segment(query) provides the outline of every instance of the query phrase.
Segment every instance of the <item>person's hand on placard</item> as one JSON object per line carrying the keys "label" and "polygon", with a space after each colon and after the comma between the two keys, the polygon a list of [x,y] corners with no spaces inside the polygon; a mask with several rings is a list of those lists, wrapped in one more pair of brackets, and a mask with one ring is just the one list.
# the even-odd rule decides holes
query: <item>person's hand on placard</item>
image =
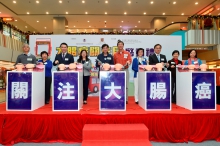
{"label": "person's hand on placard", "polygon": [[173,65],[171,65],[171,68],[175,68],[175,66]]}
{"label": "person's hand on placard", "polygon": [[126,65],[130,65],[131,64],[130,61],[125,62],[128,64]]}
{"label": "person's hand on placard", "polygon": [[169,63],[166,63],[166,67],[168,68],[169,67]]}
{"label": "person's hand on placard", "polygon": [[57,60],[56,59],[55,64],[59,64],[59,61]]}
{"label": "person's hand on placard", "polygon": [[38,65],[43,65],[43,62],[38,62]]}

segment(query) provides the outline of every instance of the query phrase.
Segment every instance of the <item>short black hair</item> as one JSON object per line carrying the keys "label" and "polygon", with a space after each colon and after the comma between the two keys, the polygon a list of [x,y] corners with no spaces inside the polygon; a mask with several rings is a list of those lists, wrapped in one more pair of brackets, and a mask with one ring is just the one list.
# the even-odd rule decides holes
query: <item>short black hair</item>
{"label": "short black hair", "polygon": [[68,47],[67,43],[64,42],[60,44],[60,48],[62,45],[66,45],[67,47],[68,49]]}
{"label": "short black hair", "polygon": [[188,54],[188,58],[190,58],[190,53],[193,51],[195,51],[196,55],[195,54],[195,58],[197,58],[197,51],[195,49],[191,49],[193,50],[190,50]]}
{"label": "short black hair", "polygon": [[178,56],[180,54],[178,50],[174,50],[172,53],[173,56],[175,53],[178,53]]}
{"label": "short black hair", "polygon": [[163,47],[159,44],[157,44],[154,46],[154,50],[157,46],[160,46],[161,49]]}
{"label": "short black hair", "polygon": [[124,42],[120,40],[118,40],[117,45],[117,47],[119,43],[122,43],[124,47]]}
{"label": "short black hair", "polygon": [[142,50],[144,54],[144,49],[142,48],[138,48],[137,51],[137,55],[138,53],[138,52]]}
{"label": "short black hair", "polygon": [[45,55],[49,56],[48,53],[49,52],[43,51],[42,51],[40,55],[41,55],[41,58],[43,54],[47,54]]}
{"label": "short black hair", "polygon": [[102,49],[105,47],[109,48],[109,45],[107,44],[103,44],[102,47]]}

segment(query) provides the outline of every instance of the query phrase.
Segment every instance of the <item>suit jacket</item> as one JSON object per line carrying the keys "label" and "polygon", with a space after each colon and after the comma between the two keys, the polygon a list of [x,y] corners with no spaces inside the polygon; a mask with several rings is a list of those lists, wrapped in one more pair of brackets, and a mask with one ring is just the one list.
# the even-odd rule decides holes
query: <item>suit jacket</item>
{"label": "suit jacket", "polygon": [[155,53],[149,56],[149,65],[155,65],[155,64],[163,62],[163,63],[167,63],[166,56],[162,54],[160,54],[160,61],[158,61],[158,59]]}
{"label": "suit jacket", "polygon": [[[176,65],[180,64],[182,64],[182,61],[178,60],[178,64],[176,64],[174,60],[172,59],[168,61],[169,65],[168,70],[172,71],[171,72],[171,76],[175,79],[176,79],[176,70]],[[170,67],[173,65],[175,66],[174,68],[172,68]]]}
{"label": "suit jacket", "polygon": [[74,63],[74,58],[71,54],[67,53],[66,54],[63,60],[62,53],[59,54],[57,54],[53,63],[54,66],[56,66],[55,61],[58,60],[59,62],[59,64],[63,64],[68,65],[72,63]]}

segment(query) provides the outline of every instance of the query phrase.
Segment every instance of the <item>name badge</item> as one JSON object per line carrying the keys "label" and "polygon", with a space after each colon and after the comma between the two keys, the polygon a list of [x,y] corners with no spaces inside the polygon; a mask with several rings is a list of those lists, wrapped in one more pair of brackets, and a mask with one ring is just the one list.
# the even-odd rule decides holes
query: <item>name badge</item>
{"label": "name badge", "polygon": [[194,64],[198,64],[197,60],[196,62],[195,60]]}
{"label": "name badge", "polygon": [[66,58],[65,57],[65,61],[68,61],[70,59]]}
{"label": "name badge", "polygon": [[107,57],[107,60],[111,60],[111,57]]}
{"label": "name badge", "polygon": [[27,61],[32,61],[32,58],[27,58]]}
{"label": "name badge", "polygon": [[106,58],[103,59],[106,60]]}
{"label": "name badge", "polygon": [[88,63],[88,62],[89,61],[85,62]]}
{"label": "name badge", "polygon": [[164,58],[161,58],[161,61],[164,61]]}
{"label": "name badge", "polygon": [[175,62],[171,62],[171,64],[175,64]]}
{"label": "name badge", "polygon": [[124,54],[124,58],[127,58],[128,54]]}
{"label": "name badge", "polygon": [[48,63],[46,62],[43,64],[46,65]]}

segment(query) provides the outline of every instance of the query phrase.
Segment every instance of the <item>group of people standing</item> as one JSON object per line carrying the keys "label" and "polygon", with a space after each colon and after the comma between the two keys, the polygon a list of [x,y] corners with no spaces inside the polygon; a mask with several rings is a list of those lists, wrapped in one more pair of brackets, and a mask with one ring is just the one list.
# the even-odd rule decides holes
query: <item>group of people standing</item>
{"label": "group of people standing", "polygon": [[[144,58],[144,49],[140,47],[137,51],[137,57],[132,60],[130,53],[124,50],[124,42],[119,40],[117,43],[118,50],[113,56],[108,53],[110,47],[106,44],[102,44],[102,53],[97,56],[96,66],[100,69],[103,63],[107,63],[111,65],[120,64],[124,66],[124,70],[126,73],[126,102],[128,105],[128,96],[129,76],[129,72],[128,68],[132,63],[132,69],[134,72],[134,89],[135,103],[138,104],[138,77],[139,65],[154,65],[158,63],[163,63],[164,67],[171,71],[172,79],[172,102],[175,103],[176,101],[176,65],[182,64],[182,61],[178,60],[180,54],[178,50],[174,50],[172,54],[173,58],[167,62],[166,56],[161,53],[162,46],[159,44],[154,45],[154,53],[149,56],[148,58]],[[45,51],[41,52],[41,59],[37,61],[35,56],[30,53],[30,48],[28,44],[24,44],[23,49],[23,53],[17,57],[17,60],[15,65],[19,63],[26,64],[30,63],[33,64],[41,64],[45,65],[45,104],[49,104],[50,98],[50,91],[52,79],[52,75],[51,71],[53,66],[58,66],[59,64],[63,64],[68,65],[72,63],[78,63],[83,65],[83,104],[87,104],[88,93],[88,89],[90,77],[90,73],[92,66],[92,62],[88,57],[88,53],[85,49],[81,51],[79,57],[76,62],[74,62],[74,57],[67,52],[68,46],[65,42],[60,44],[61,53],[56,55],[55,59],[53,63],[48,57],[48,53]],[[185,61],[184,65],[193,64],[198,64],[198,65],[202,64],[201,60],[197,58],[197,54],[196,50],[191,50],[188,55],[189,59]]]}

